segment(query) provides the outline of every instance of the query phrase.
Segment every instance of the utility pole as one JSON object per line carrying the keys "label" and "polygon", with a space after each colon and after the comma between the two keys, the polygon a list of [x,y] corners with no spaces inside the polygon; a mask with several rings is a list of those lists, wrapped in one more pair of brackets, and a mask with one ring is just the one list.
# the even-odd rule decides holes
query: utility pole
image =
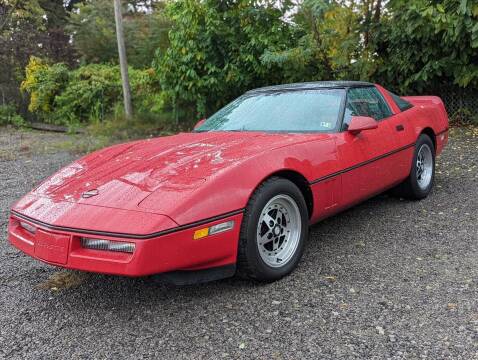
{"label": "utility pole", "polygon": [[125,46],[123,30],[122,17],[121,0],[114,0],[114,5],[116,28],[117,40],[121,74],[123,91],[124,103],[125,114],[127,118],[131,118],[133,113],[131,97],[131,92],[129,80],[127,60]]}

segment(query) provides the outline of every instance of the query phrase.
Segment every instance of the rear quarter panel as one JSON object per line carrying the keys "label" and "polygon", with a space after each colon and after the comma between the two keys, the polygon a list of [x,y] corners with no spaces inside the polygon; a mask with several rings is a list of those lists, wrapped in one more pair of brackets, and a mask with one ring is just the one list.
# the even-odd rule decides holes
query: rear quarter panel
{"label": "rear quarter panel", "polygon": [[443,102],[438,96],[402,96],[402,98],[410,102],[414,107],[402,112],[398,107],[389,94],[382,86],[376,84],[376,86],[389,104],[394,114],[402,113],[407,116],[408,124],[413,128],[408,133],[407,137],[411,137],[410,142],[416,141],[421,133],[428,128],[432,130],[435,135],[436,145],[436,155],[440,154],[448,141],[448,129],[449,125],[448,116]]}
{"label": "rear quarter panel", "polygon": [[412,125],[417,138],[422,131],[427,128],[431,128],[436,136],[436,155],[440,154],[448,141],[448,129],[449,125],[448,120],[448,116],[446,112],[445,107],[441,99],[436,96],[416,96],[412,97],[405,97],[403,98],[412,103],[414,107],[408,110],[410,124]]}

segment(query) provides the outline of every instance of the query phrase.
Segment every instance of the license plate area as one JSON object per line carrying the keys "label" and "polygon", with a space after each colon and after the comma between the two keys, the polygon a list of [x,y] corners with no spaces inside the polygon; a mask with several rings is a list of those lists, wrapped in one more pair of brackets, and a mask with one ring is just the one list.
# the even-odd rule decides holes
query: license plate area
{"label": "license plate area", "polygon": [[46,261],[61,264],[66,264],[68,259],[68,253],[70,241],[70,236],[45,232],[41,230],[38,230],[36,235],[35,244],[35,256]]}

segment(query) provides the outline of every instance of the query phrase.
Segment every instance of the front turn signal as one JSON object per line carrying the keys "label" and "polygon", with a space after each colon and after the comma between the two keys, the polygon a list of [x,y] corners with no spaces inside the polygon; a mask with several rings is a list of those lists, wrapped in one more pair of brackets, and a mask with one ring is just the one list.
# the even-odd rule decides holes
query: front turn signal
{"label": "front turn signal", "polygon": [[234,225],[234,221],[228,221],[226,222],[214,225],[210,227],[200,229],[195,231],[193,237],[194,240],[197,240],[206,237],[206,236],[215,234],[219,233],[233,229]]}

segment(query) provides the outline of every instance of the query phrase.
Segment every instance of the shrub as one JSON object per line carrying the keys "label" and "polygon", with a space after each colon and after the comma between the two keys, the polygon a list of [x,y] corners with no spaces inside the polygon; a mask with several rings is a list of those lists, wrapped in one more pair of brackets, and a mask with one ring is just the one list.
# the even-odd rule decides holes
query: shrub
{"label": "shrub", "polygon": [[31,56],[25,70],[25,79],[21,84],[20,90],[30,93],[30,98],[29,111],[42,115],[51,113],[54,109],[54,104],[55,98],[64,88],[68,81],[68,69],[65,64],[61,63],[50,65],[44,60],[33,56]]}
{"label": "shrub", "polygon": [[120,102],[122,94],[120,73],[117,68],[107,65],[102,65],[95,64],[83,66],[70,73],[69,80],[65,88],[55,99],[55,122],[63,123],[69,125],[84,123],[96,122],[102,120],[106,114],[111,113],[114,108],[115,103]]}
{"label": "shrub", "polygon": [[285,50],[285,45],[295,42],[289,25],[283,18],[290,2],[280,2],[284,6],[279,6],[273,1],[229,1],[221,2],[212,0],[200,1],[184,0],[168,2],[166,13],[173,23],[169,36],[170,45],[166,51],[157,51],[153,64],[159,71],[163,88],[168,91],[175,100],[175,106],[194,106],[198,114],[207,115],[247,90],[256,87],[280,82],[283,77],[277,66],[264,66],[260,58],[267,52]]}
{"label": "shrub", "polygon": [[0,105],[0,126],[3,125],[13,125],[17,127],[20,127],[25,125],[25,120],[20,115],[16,113],[16,109],[14,105],[8,104],[4,104],[6,105]]}
{"label": "shrub", "polygon": [[[26,77],[21,86],[22,90],[27,91],[30,95],[29,110],[35,113],[45,122],[73,127],[100,122],[109,117],[121,115],[123,98],[120,71],[118,66],[102,64],[93,64],[82,66],[71,71],[63,64],[54,64],[50,65],[47,61],[32,57],[26,68]],[[130,68],[129,73],[134,109],[138,115],[149,113],[156,115],[161,114],[168,106],[169,101],[166,95],[160,91],[159,83],[154,69],[141,70]]]}

